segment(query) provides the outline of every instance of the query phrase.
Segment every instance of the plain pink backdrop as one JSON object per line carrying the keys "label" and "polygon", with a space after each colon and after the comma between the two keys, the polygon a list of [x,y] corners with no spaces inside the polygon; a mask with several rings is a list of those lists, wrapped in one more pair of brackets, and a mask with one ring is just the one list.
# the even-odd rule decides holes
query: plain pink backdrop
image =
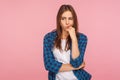
{"label": "plain pink backdrop", "polygon": [[43,60],[43,38],[46,33],[56,28],[56,18],[57,12],[61,4],[71,4],[74,8],[77,14],[79,22],[79,31],[87,35],[88,37],[88,43],[85,55],[86,66],[85,68],[88,72],[92,74],[92,80],[120,80],[120,57],[120,22],[120,1],[118,0],[0,0],[0,80],[47,80],[47,72],[44,67]]}

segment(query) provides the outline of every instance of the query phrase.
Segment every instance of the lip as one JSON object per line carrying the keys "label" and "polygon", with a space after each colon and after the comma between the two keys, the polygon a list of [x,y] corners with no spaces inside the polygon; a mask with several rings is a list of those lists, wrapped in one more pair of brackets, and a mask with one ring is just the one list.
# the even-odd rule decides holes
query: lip
{"label": "lip", "polygon": [[71,26],[66,26],[66,28],[69,28]]}

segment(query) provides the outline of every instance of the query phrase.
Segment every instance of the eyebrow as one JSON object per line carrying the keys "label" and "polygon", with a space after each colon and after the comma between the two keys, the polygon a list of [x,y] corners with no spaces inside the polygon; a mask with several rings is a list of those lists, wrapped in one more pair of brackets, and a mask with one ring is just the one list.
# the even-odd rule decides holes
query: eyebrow
{"label": "eyebrow", "polygon": [[[67,18],[63,16],[63,17],[60,18]],[[72,18],[74,17],[70,17],[68,18]]]}
{"label": "eyebrow", "polygon": [[[66,19],[67,17],[63,17],[65,16],[61,17],[61,19]],[[73,19],[73,17],[68,17],[68,20],[69,19]]]}

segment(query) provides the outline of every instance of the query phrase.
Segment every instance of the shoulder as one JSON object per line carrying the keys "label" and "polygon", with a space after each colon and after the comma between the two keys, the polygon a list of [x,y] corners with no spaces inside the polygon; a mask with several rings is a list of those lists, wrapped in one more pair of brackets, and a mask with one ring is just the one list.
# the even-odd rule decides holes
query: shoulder
{"label": "shoulder", "polygon": [[79,32],[78,33],[78,39],[85,40],[87,40],[88,39],[86,34]]}
{"label": "shoulder", "polygon": [[44,35],[44,40],[47,39],[54,39],[55,38],[57,33],[56,34],[56,30],[53,30],[49,32]]}

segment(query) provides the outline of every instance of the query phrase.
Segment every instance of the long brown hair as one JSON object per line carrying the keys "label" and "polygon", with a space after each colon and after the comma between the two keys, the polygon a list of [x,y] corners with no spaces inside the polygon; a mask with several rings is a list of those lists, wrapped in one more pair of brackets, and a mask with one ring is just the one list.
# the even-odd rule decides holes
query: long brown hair
{"label": "long brown hair", "polygon": [[[61,6],[59,9],[58,14],[57,12],[56,23],[57,27],[56,32],[57,30],[57,36],[55,40],[55,44],[54,44],[56,48],[60,49],[60,52],[62,50],[61,45],[61,40],[62,32],[62,28],[60,24],[61,19],[62,15],[65,11],[70,11],[71,12],[73,16],[73,20],[74,24],[73,26],[75,29],[76,35],[78,38],[78,33],[77,35],[78,29],[78,22],[76,13],[74,9],[71,5],[64,5],[66,4],[62,5]],[[70,48],[71,41],[70,34],[67,38],[66,47],[65,45],[65,50],[71,49]]]}

